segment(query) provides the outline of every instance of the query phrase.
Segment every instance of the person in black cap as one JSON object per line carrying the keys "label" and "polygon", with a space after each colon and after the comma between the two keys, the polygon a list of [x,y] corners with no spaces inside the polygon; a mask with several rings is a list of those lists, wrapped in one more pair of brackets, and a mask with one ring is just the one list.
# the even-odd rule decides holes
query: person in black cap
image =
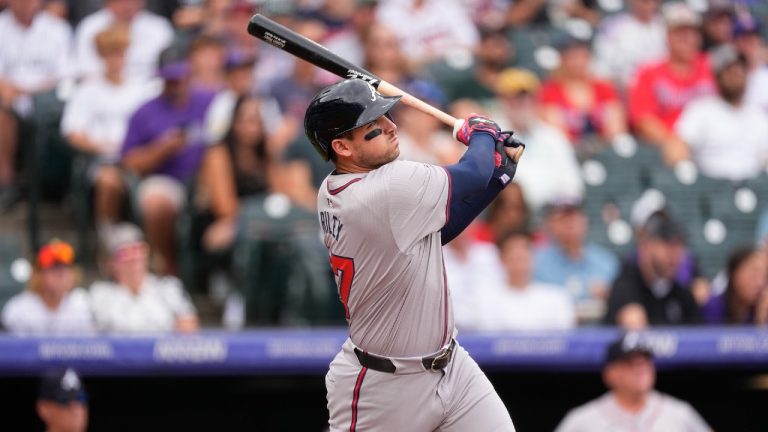
{"label": "person in black cap", "polygon": [[625,262],[613,284],[608,300],[608,306],[604,319],[604,324],[614,324],[629,329],[641,329],[651,325],[695,324],[701,321],[699,309],[690,290],[679,283],[675,278],[676,272],[684,255],[684,246],[685,236],[681,227],[664,211],[657,211],[650,216],[638,234],[637,247],[638,259]]}
{"label": "person in black cap", "polygon": [[77,372],[73,369],[67,368],[66,370],[58,371],[46,375],[41,379],[36,407],[37,413],[45,424],[47,432],[80,432],[86,430],[88,423],[88,407],[87,396]]}
{"label": "person in black cap", "polygon": [[569,411],[555,432],[633,431],[654,432],[682,431],[695,432],[706,432],[712,430],[696,411],[686,402],[654,390],[656,375],[653,350],[639,333],[629,333],[608,345],[602,372],[602,379],[609,391],[600,397]]}

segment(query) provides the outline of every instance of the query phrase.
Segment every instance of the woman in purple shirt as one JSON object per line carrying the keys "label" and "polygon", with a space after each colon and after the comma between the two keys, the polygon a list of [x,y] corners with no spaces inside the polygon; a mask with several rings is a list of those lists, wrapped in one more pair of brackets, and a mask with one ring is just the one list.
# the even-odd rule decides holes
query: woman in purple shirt
{"label": "woman in purple shirt", "polygon": [[727,266],[728,283],[726,289],[722,294],[712,297],[703,307],[704,321],[710,324],[768,324],[768,261],[763,251],[750,247],[735,249],[730,255]]}

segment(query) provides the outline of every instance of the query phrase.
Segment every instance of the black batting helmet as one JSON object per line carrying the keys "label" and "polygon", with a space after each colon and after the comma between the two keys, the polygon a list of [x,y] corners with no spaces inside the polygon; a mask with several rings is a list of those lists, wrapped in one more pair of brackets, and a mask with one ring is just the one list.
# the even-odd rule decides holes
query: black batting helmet
{"label": "black batting helmet", "polygon": [[344,133],[365,125],[388,113],[391,108],[399,101],[400,96],[390,97],[382,96],[369,84],[365,81],[360,79],[348,79],[327,87],[318,93],[311,102],[305,113],[304,125],[306,134],[312,144],[325,161],[329,160],[332,152],[331,143],[333,139]]}

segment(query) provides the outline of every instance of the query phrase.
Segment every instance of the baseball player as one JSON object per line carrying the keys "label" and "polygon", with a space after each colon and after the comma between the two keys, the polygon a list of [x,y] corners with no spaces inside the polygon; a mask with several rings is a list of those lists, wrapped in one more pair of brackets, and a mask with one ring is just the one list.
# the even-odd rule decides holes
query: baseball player
{"label": "baseball player", "polygon": [[336,169],[323,181],[318,194],[319,218],[351,334],[330,366],[326,379],[330,431],[514,431],[512,420],[488,379],[455,339],[451,297],[446,282],[441,247],[460,233],[511,180],[517,167],[513,157],[523,145],[489,119],[471,114],[454,135],[469,148],[457,164],[446,167],[396,160],[399,154],[397,128],[389,113],[400,97],[384,97],[363,80],[351,79],[329,86],[315,96],[305,114],[305,131],[321,157],[334,162]]}

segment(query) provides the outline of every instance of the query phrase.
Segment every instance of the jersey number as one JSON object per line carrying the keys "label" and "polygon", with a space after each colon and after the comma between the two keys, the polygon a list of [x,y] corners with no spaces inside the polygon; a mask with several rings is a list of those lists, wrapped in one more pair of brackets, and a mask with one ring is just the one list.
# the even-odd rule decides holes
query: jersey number
{"label": "jersey number", "polygon": [[348,320],[349,317],[348,300],[355,271],[354,264],[354,260],[350,258],[335,255],[331,254],[330,257],[331,266],[334,274],[337,280],[339,295],[345,310],[345,315]]}

